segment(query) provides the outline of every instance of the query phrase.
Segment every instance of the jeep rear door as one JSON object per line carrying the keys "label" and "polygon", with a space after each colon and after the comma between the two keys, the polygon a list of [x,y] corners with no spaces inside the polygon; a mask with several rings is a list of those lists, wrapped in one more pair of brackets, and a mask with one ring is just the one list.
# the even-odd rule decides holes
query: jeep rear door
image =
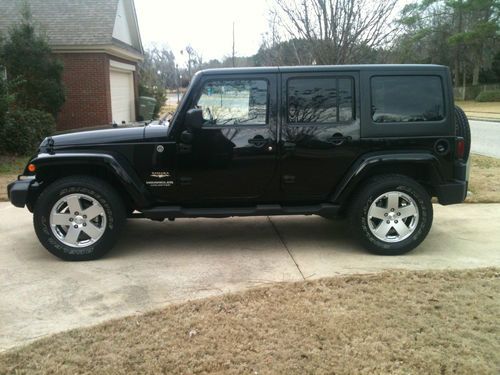
{"label": "jeep rear door", "polygon": [[359,73],[355,71],[329,71],[319,68],[317,72],[295,72],[291,69],[281,74],[281,98],[282,105],[280,154],[281,186],[284,193],[283,201],[324,202],[360,153],[359,142],[360,135],[359,106]]}
{"label": "jeep rear door", "polygon": [[245,204],[260,201],[265,201],[272,190],[277,190],[279,184],[274,180],[277,161],[277,118],[276,114],[277,100],[277,73],[262,73],[254,74],[209,74],[202,76],[195,94],[192,99],[191,108],[202,108],[204,123],[202,129],[193,129],[191,142],[188,146],[179,139],[178,164],[178,187],[179,201],[188,204]]}

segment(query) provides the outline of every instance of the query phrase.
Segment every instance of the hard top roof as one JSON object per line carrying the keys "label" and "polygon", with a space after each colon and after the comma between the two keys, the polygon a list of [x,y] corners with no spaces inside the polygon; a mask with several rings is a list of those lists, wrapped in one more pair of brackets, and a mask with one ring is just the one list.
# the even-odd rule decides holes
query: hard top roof
{"label": "hard top roof", "polygon": [[271,73],[290,73],[305,72],[303,73],[316,72],[343,71],[392,71],[439,70],[444,70],[448,69],[446,66],[430,64],[360,64],[356,65],[321,65],[299,66],[283,66],[261,67],[229,68],[224,68],[208,69],[200,71],[199,73],[205,75],[232,74]]}

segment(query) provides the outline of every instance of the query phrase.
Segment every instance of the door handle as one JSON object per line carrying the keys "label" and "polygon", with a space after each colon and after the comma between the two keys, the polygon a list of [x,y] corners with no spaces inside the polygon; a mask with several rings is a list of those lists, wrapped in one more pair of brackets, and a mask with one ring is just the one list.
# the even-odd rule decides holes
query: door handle
{"label": "door handle", "polygon": [[255,137],[248,140],[248,143],[258,148],[261,148],[265,146],[269,141],[269,139],[267,139],[261,136],[255,136]]}
{"label": "door handle", "polygon": [[348,136],[344,136],[340,133],[336,133],[331,136],[331,137],[327,139],[327,142],[332,144],[336,146],[338,146],[342,145],[351,139],[352,138]]}
{"label": "door handle", "polygon": [[192,146],[187,144],[179,143],[178,146],[178,151],[181,155],[182,154],[190,153],[192,149]]}

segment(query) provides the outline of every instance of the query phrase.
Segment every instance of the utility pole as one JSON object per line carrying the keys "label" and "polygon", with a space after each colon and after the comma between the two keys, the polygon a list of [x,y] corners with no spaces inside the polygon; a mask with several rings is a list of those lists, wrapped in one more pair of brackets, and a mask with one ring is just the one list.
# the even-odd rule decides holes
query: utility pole
{"label": "utility pole", "polygon": [[235,23],[233,20],[232,29],[232,66],[235,67]]}
{"label": "utility pole", "polygon": [[180,100],[180,91],[181,77],[182,77],[179,73],[179,71],[178,64],[175,65],[176,69],[176,73],[177,89],[177,104],[179,104]]}

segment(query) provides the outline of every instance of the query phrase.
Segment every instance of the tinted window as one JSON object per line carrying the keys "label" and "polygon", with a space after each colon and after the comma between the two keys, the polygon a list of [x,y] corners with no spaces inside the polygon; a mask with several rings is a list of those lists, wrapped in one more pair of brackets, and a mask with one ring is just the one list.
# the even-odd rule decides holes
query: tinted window
{"label": "tinted window", "polygon": [[324,77],[322,78],[303,78],[291,79],[288,81],[287,94],[287,103],[288,123],[332,123],[350,121],[353,117],[353,80],[349,78],[342,78]]}
{"label": "tinted window", "polygon": [[444,106],[443,93],[441,79],[436,76],[387,76],[383,77],[372,77],[371,82],[372,108],[371,112],[373,121],[378,123],[397,122],[436,121],[444,119]]}
{"label": "tinted window", "polygon": [[204,126],[238,125],[239,124],[266,124],[267,120],[267,92],[268,90],[267,81],[263,80],[219,80],[207,82],[204,86],[200,97],[196,105],[203,110],[203,115],[205,122]]}

